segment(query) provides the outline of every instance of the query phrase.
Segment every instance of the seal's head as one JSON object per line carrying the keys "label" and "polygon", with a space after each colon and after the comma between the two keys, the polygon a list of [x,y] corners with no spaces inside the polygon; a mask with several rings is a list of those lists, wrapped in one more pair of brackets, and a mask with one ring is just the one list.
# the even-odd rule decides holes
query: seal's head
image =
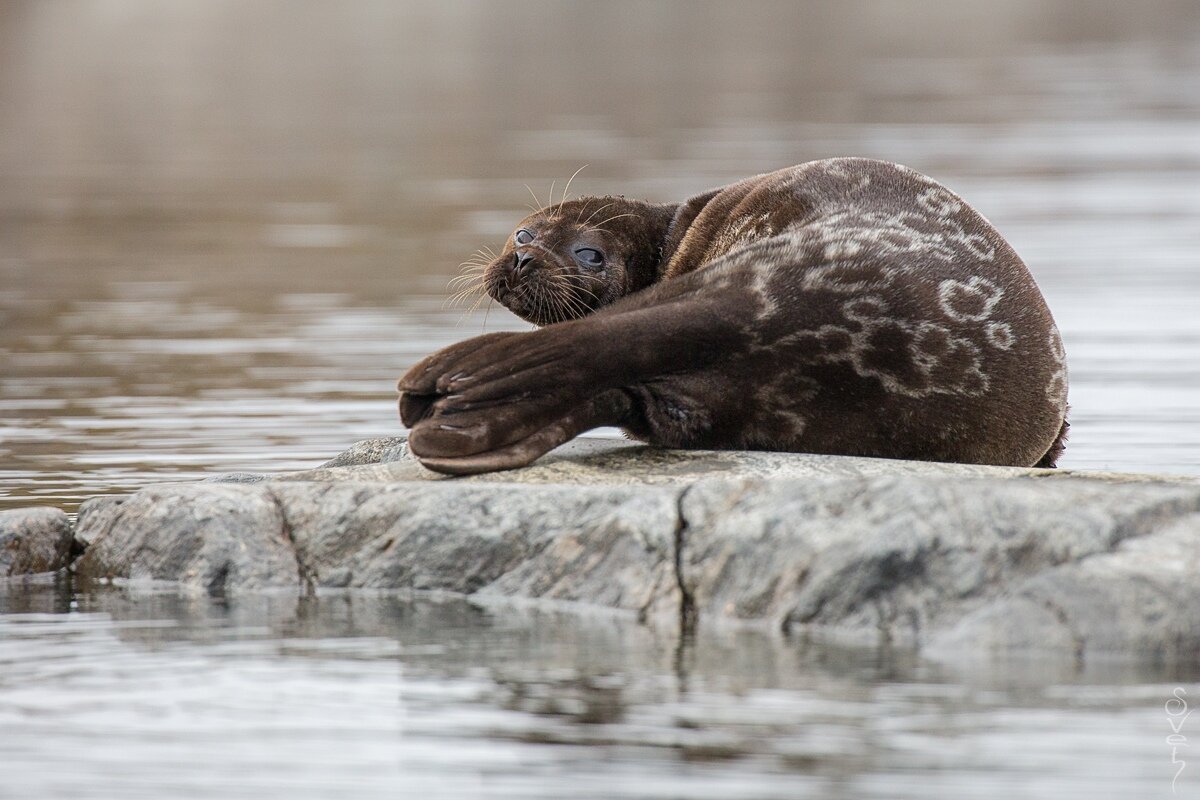
{"label": "seal's head", "polygon": [[521,220],[498,257],[485,267],[484,283],[487,293],[519,316],[539,326],[581,317],[657,281],[663,243],[676,206],[651,204],[619,197],[585,197],[545,208]]}

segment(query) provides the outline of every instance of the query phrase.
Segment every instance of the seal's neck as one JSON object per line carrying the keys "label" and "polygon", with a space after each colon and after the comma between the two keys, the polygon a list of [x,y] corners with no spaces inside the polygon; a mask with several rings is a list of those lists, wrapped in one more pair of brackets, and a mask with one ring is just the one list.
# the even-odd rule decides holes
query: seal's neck
{"label": "seal's neck", "polygon": [[637,248],[635,256],[630,260],[629,268],[630,281],[629,292],[637,291],[657,282],[662,276],[662,272],[668,258],[669,236],[672,223],[679,208],[679,204],[662,204],[638,203],[637,217],[629,217],[631,232],[637,241],[647,246]]}

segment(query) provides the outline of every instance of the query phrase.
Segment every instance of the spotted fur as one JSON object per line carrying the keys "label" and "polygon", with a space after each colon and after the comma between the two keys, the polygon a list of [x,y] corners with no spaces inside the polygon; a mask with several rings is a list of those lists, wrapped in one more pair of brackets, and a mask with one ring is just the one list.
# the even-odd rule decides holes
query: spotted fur
{"label": "spotted fur", "polygon": [[[930,178],[895,164],[865,159],[830,159],[765,174],[673,204],[652,204],[620,198],[582,198],[537,213],[520,224],[537,228],[547,244],[541,277],[511,277],[512,245],[489,267],[490,291],[517,313],[545,326],[539,331],[478,337],[434,354],[414,367],[400,382],[402,418],[413,428],[409,446],[427,465],[450,473],[517,467],[591,426],[620,425],[636,438],[676,448],[750,448],[1026,466],[1054,466],[1066,433],[1067,370],[1061,338],[1030,272],[998,232],[960,197]],[[583,236],[610,255],[602,274],[582,276],[559,249]],[[550,310],[517,297],[525,279],[585,287]],[[579,225],[599,208],[613,220],[598,230]]]}

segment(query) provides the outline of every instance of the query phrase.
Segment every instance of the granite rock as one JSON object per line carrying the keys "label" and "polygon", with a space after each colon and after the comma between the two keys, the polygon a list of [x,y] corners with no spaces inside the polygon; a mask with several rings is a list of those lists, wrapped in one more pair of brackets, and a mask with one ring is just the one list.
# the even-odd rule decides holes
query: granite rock
{"label": "granite rock", "polygon": [[73,546],[73,531],[68,515],[59,509],[47,507],[34,507],[0,511],[0,578],[4,578],[56,571],[68,566]]}
{"label": "granite rock", "polygon": [[256,485],[162,484],[149,487],[126,498],[103,497],[89,500],[80,507],[76,534],[87,550],[74,566],[77,574],[88,581],[114,578],[175,582],[219,596],[233,590],[298,586],[300,572],[282,510],[271,494]]}
{"label": "granite rock", "polygon": [[1094,474],[777,453],[670,451],[599,439],[578,439],[524,470],[451,479],[425,470],[407,454],[402,438],[365,441],[316,469],[248,481],[244,475],[201,484],[157,485],[123,500],[99,499],[81,507],[77,535],[89,548],[76,567],[84,576],[168,580],[214,594],[267,589],[435,590],[482,596],[559,600],[623,610],[679,623],[769,626],[792,636],[817,636],[920,650],[939,659],[994,658],[997,654],[1052,653],[1074,661],[1105,653],[1139,658],[1186,659],[1200,649],[1200,480],[1145,475]]}
{"label": "granite rock", "polygon": [[1129,651],[1155,641],[1168,648],[1200,645],[1200,591],[1186,585],[1200,559],[1200,487],[1192,485],[1115,484],[1107,481],[893,476],[868,478],[699,485],[687,492],[683,504],[682,584],[701,617],[763,621],[791,634],[830,634],[859,641],[990,652],[1023,650],[1047,645],[1080,653],[1088,649]]}

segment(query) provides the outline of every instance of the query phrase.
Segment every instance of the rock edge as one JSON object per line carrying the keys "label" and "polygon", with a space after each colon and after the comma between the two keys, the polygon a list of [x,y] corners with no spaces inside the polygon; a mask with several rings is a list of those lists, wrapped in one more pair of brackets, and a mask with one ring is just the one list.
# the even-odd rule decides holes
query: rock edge
{"label": "rock edge", "polygon": [[1089,474],[790,454],[664,451],[601,440],[579,440],[526,470],[449,481],[424,470],[408,456],[401,438],[364,441],[315,470],[276,476],[232,476],[208,482],[151,486],[125,498],[99,497],[81,506],[75,535],[84,554],[73,566],[83,580],[169,581],[214,596],[247,591],[340,588],[441,591],[588,603],[690,627],[696,620],[772,626],[789,636],[829,636],[865,644],[914,647],[940,659],[982,658],[1013,652],[1053,653],[1079,661],[1097,653],[1163,661],[1194,659],[1200,644],[1200,481],[1135,475]]}

